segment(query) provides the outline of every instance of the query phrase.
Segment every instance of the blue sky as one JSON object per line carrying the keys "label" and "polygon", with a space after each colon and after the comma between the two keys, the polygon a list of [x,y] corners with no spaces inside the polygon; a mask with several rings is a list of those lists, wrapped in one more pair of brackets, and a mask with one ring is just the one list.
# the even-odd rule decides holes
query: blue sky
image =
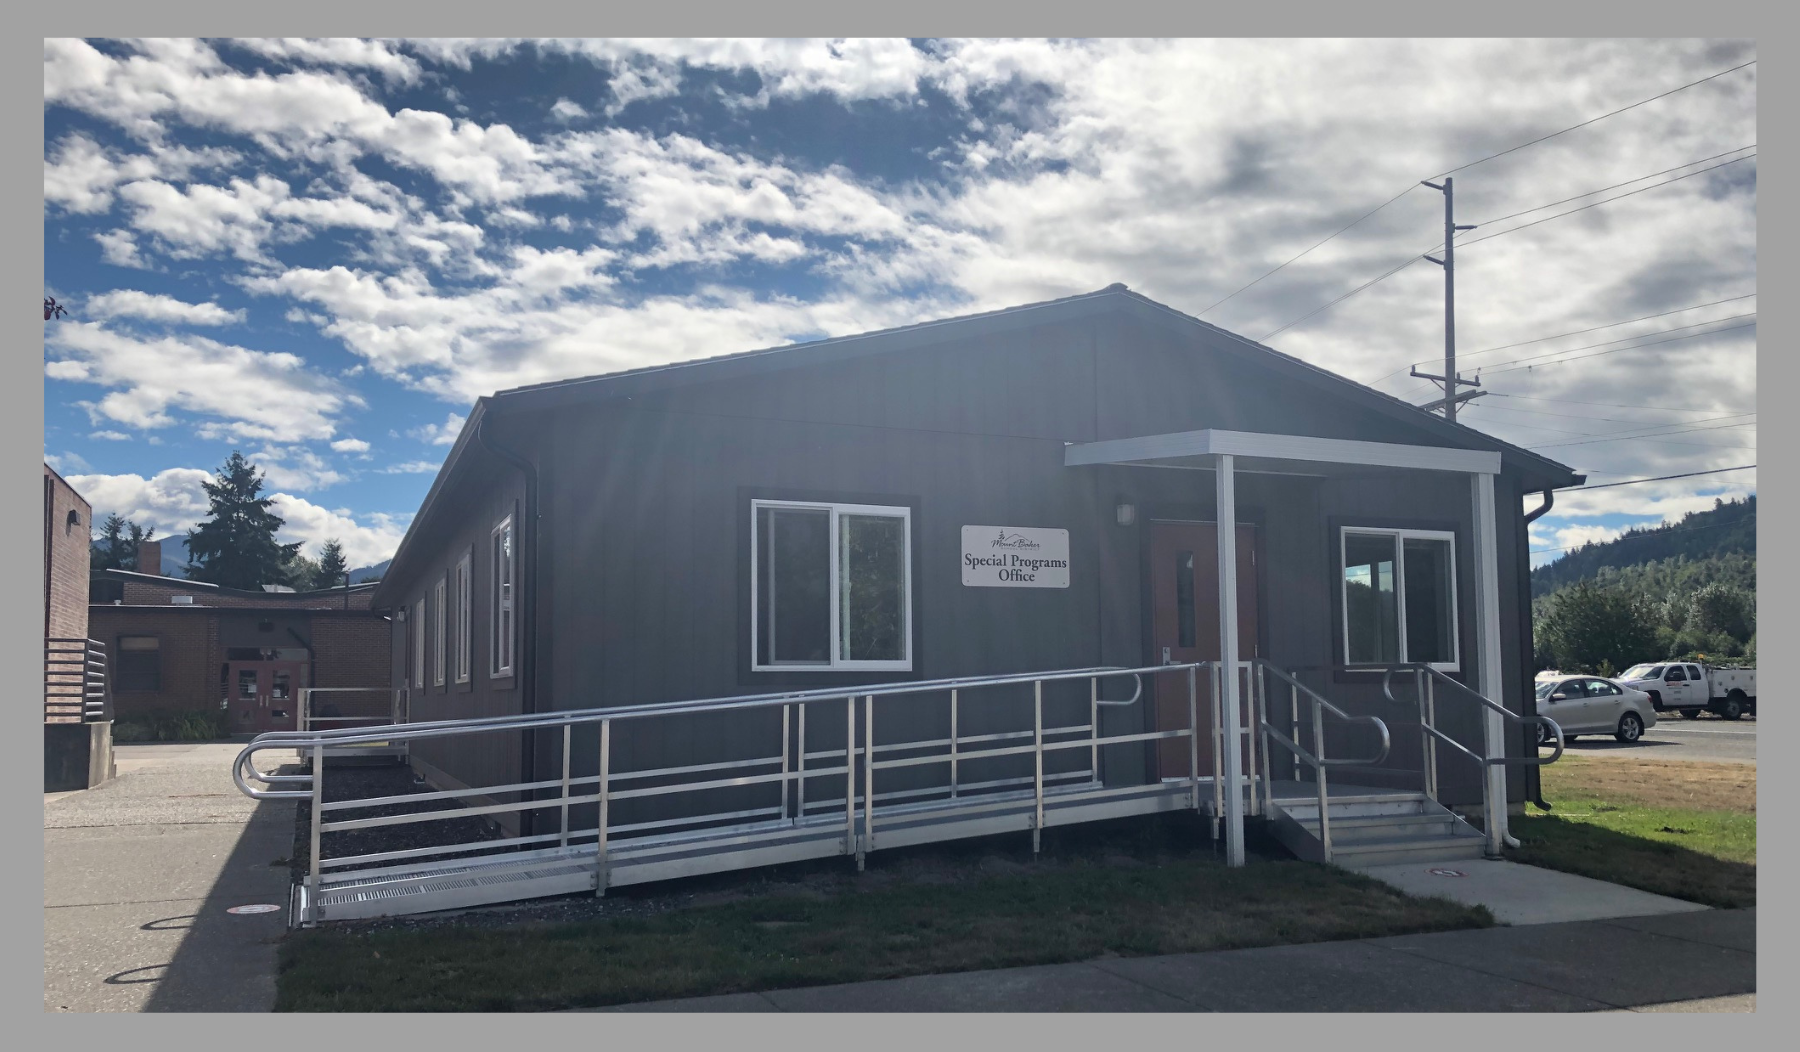
{"label": "blue sky", "polygon": [[[71,314],[46,326],[46,455],[97,507],[178,534],[205,512],[199,482],[236,448],[263,466],[292,540],[342,539],[358,566],[390,555],[475,397],[507,387],[865,330],[1093,290],[1115,281],[1232,330],[1273,346],[1415,402],[1430,392],[1405,371],[1442,353],[1441,274],[1422,263],[1284,329],[1441,237],[1442,199],[1417,181],[1756,58],[1748,42],[1710,40],[1554,41],[254,40],[45,41],[46,288]],[[1458,221],[1483,223],[1458,244],[1458,344],[1493,395],[1470,406],[1462,421],[1569,463],[1599,482],[1755,463],[1755,65],[1457,173]],[[1532,532],[1539,555],[1754,491],[1754,471],[1562,495]],[[1399,200],[1240,294],[1222,299],[1409,186]]]}

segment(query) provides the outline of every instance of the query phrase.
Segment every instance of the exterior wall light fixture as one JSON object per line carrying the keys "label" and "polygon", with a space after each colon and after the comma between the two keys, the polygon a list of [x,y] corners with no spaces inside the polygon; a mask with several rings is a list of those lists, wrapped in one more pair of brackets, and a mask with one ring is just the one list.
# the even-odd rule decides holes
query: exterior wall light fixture
{"label": "exterior wall light fixture", "polygon": [[1127,503],[1121,503],[1116,506],[1116,519],[1119,526],[1131,527],[1136,521],[1136,509],[1134,505]]}

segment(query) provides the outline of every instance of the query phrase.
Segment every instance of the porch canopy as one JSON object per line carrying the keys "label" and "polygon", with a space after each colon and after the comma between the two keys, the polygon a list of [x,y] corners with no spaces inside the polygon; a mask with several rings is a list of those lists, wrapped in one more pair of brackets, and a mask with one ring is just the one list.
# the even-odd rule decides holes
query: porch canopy
{"label": "porch canopy", "polygon": [[[1477,622],[1477,691],[1497,703],[1501,694],[1495,477],[1501,470],[1501,453],[1492,451],[1267,433],[1209,429],[1067,444],[1065,466],[1114,465],[1214,471],[1218,522],[1235,522],[1235,472],[1313,474],[1347,466],[1450,472],[1467,475],[1471,483]],[[1236,530],[1220,528],[1217,532],[1221,656],[1238,654]],[[1504,768],[1491,764],[1486,771],[1489,812],[1484,818],[1492,853],[1496,854],[1505,826]],[[1244,864],[1243,821],[1244,798],[1240,790],[1225,792],[1228,865]],[[1224,740],[1237,741],[1241,731],[1238,675],[1222,676]],[[1504,729],[1500,714],[1485,709],[1485,755],[1492,760],[1504,756]],[[1224,749],[1223,779],[1230,788],[1242,785],[1241,757],[1238,749]]]}

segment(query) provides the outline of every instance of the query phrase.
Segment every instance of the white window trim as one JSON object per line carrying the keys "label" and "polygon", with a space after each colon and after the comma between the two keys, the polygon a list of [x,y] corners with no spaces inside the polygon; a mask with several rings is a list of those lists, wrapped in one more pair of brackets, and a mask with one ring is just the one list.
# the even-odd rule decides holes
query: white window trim
{"label": "white window trim", "polygon": [[[502,596],[500,586],[500,561],[494,558],[490,569],[490,678],[506,678],[512,676],[518,630],[519,590],[516,553],[518,547],[517,532],[513,529],[510,550],[506,557],[507,579],[511,588],[511,616],[505,640],[501,636]],[[503,518],[491,529],[488,547],[491,559],[494,552],[494,540],[501,532],[513,528],[513,517],[509,515]],[[502,652],[507,660],[501,664]]]}
{"label": "white window trim", "polygon": [[1455,534],[1448,531],[1423,530],[1354,526],[1341,526],[1339,540],[1339,604],[1340,636],[1345,664],[1351,667],[1365,666],[1381,668],[1381,663],[1353,663],[1350,658],[1346,568],[1347,564],[1347,536],[1354,534],[1395,537],[1395,588],[1397,619],[1398,652],[1402,663],[1406,663],[1409,655],[1406,634],[1404,543],[1406,539],[1422,539],[1448,541],[1450,556],[1450,617],[1453,660],[1446,662],[1433,662],[1429,665],[1440,672],[1460,672],[1460,632],[1457,556]]}
{"label": "white window trim", "polygon": [[[910,671],[913,667],[913,635],[912,612],[913,581],[910,507],[838,503],[753,499],[751,503],[750,573],[751,591],[750,604],[751,670],[757,672]],[[814,664],[758,664],[759,645],[758,626],[760,611],[757,549],[759,512],[763,507],[829,511],[829,607],[830,633],[828,646],[829,662]],[[839,521],[842,514],[863,514],[899,518],[903,524],[903,659],[895,661],[847,660],[841,658]]]}
{"label": "white window trim", "polygon": [[422,688],[425,684],[425,652],[426,646],[425,601],[422,596],[415,602],[412,616],[415,624],[414,639],[414,668],[411,685]]}
{"label": "white window trim", "polygon": [[471,681],[472,618],[471,588],[472,584],[472,561],[470,553],[465,552],[457,564],[455,572],[456,614],[456,653],[455,682],[460,685]]}
{"label": "white window trim", "polygon": [[434,651],[432,655],[432,667],[433,685],[440,688],[445,685],[446,671],[445,643],[446,639],[446,596],[447,584],[445,579],[440,578],[434,588],[432,607],[432,616]]}

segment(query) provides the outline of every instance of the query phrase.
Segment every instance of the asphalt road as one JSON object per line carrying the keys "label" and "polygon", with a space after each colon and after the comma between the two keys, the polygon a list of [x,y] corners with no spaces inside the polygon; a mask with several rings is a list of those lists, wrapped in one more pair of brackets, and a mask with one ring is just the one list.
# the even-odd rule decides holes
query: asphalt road
{"label": "asphalt road", "polygon": [[1734,722],[1705,713],[1697,720],[1688,720],[1675,713],[1661,713],[1654,727],[1648,729],[1638,743],[1628,745],[1616,741],[1609,735],[1594,736],[1586,735],[1566,746],[1565,755],[1587,757],[1756,763],[1756,719],[1747,717]]}

